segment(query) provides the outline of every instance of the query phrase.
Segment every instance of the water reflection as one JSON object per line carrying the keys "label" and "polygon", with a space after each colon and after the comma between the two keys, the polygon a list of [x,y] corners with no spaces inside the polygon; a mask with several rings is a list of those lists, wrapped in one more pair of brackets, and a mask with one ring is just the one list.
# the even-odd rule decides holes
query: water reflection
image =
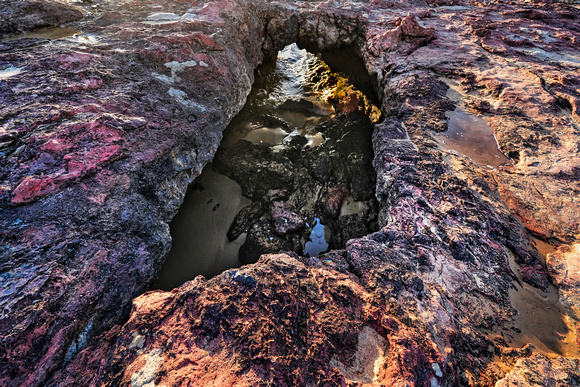
{"label": "water reflection", "polygon": [[570,317],[566,308],[560,302],[557,289],[551,283],[546,291],[542,291],[524,282],[521,276],[519,268],[515,261],[513,253],[509,252],[509,263],[518,280],[509,291],[511,304],[518,312],[515,321],[515,329],[503,331],[503,335],[508,344],[513,347],[520,348],[529,343],[533,344],[539,351],[549,355],[580,356],[580,350],[576,344],[574,327],[577,322]]}
{"label": "water reflection", "polygon": [[320,221],[320,218],[314,217],[315,224],[311,232],[309,241],[305,243],[304,250],[304,255],[306,256],[315,257],[324,252],[328,251],[328,244],[327,240],[329,239],[326,228]]}
{"label": "water reflection", "polygon": [[318,57],[291,44],[279,53],[274,68],[263,70],[264,76],[256,78],[256,83],[243,110],[232,122],[226,130],[221,146],[228,147],[243,139],[256,143],[269,145],[278,150],[293,142],[300,141],[311,148],[320,145],[324,140],[322,133],[317,132],[317,126],[333,117],[335,112],[323,90],[327,85],[320,84],[328,79],[329,69]]}
{"label": "water reflection", "polygon": [[467,113],[459,109],[454,111],[445,113],[448,118],[448,131],[436,135],[443,149],[455,151],[468,157],[480,166],[496,168],[501,165],[511,165],[511,161],[499,150],[497,142],[492,129],[484,119]]}

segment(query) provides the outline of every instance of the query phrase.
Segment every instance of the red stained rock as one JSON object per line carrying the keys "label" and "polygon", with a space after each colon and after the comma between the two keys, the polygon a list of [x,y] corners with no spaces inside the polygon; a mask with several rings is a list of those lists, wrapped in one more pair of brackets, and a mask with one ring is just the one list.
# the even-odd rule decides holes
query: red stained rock
{"label": "red stained rock", "polygon": [[327,195],[327,198],[323,199],[324,206],[323,211],[330,216],[335,217],[340,213],[340,209],[343,203],[348,196],[348,190],[343,186],[337,186],[329,188]]}
{"label": "red stained rock", "polygon": [[390,30],[384,32],[380,34],[373,33],[374,37],[375,38],[371,37],[371,44],[369,48],[375,56],[379,56],[381,52],[388,51],[396,48],[400,42],[402,37],[402,31],[398,26],[397,28]]}
{"label": "red stained rock", "polygon": [[111,145],[109,146],[97,146],[86,152],[67,154],[63,159],[68,160],[67,167],[69,177],[76,178],[95,171],[107,162],[110,162],[113,158],[119,154],[120,146],[118,145]]}
{"label": "red stained rock", "polygon": [[12,204],[17,204],[28,203],[36,200],[40,198],[52,195],[56,193],[60,190],[61,184],[60,176],[26,176],[13,192]]}
{"label": "red stained rock", "polygon": [[[324,269],[310,268],[287,255],[266,255],[257,264],[238,270],[231,270],[209,281],[198,278],[172,293],[151,292],[135,300],[133,316],[125,326],[115,349],[114,364],[120,364],[125,372],[114,377],[109,384],[125,384],[143,375],[167,385],[175,385],[186,382],[195,384],[248,386],[267,381],[280,385],[298,385],[306,383],[340,385],[341,381],[392,384],[413,380],[422,373],[438,378],[430,362],[437,362],[436,348],[431,347],[412,329],[401,328],[401,322],[390,318],[388,332],[378,321],[384,310],[371,307],[369,303],[374,297],[349,276]],[[161,314],[165,317],[154,333],[148,330],[146,321]],[[262,306],[261,298],[266,295],[272,298],[270,305]],[[181,329],[183,319],[190,321],[188,330]],[[179,298],[186,308],[179,308],[175,301]],[[216,311],[208,313],[208,307]]]}
{"label": "red stained rock", "polygon": [[426,28],[421,26],[417,21],[416,16],[409,14],[401,21],[400,27],[403,35],[409,37],[415,38],[422,37],[429,37],[433,36],[434,30],[433,28]]}

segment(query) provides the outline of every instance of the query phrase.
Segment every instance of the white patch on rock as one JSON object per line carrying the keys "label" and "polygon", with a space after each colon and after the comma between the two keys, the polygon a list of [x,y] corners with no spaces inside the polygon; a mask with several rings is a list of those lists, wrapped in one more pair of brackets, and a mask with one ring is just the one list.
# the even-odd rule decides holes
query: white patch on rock
{"label": "white patch on rock", "polygon": [[170,84],[172,84],[174,80],[172,77],[169,77],[163,74],[152,73],[154,77],[162,82]]}
{"label": "white patch on rock", "polygon": [[142,349],[145,343],[146,339],[145,335],[141,335],[137,332],[132,332],[133,339],[129,346],[129,349],[133,349],[135,348]]}
{"label": "white patch on rock", "polygon": [[184,15],[180,16],[174,13],[166,13],[163,12],[159,13],[154,13],[146,17],[142,22],[143,24],[158,25],[167,24],[182,21],[191,21],[196,19],[198,17],[194,14],[190,13],[185,13]]}
{"label": "white patch on rock", "polygon": [[197,62],[196,62],[192,60],[179,63],[181,62],[174,61],[166,63],[165,62],[165,67],[170,68],[172,73],[171,78],[176,81],[180,81],[180,79],[177,75],[177,72],[178,73],[186,69],[186,68],[193,67],[197,66]]}
{"label": "white patch on rock", "polygon": [[154,381],[157,375],[159,368],[163,361],[162,353],[162,349],[158,348],[151,351],[149,354],[145,355],[146,363],[140,370],[134,373],[131,377],[131,387],[155,387]]}
{"label": "white patch on rock", "polygon": [[366,326],[359,332],[357,350],[354,355],[354,359],[350,365],[346,365],[341,362],[335,357],[330,361],[330,366],[338,368],[343,375],[350,380],[365,383],[372,383],[377,379],[381,366],[385,363],[388,349],[388,342],[371,327]]}
{"label": "white patch on rock", "polygon": [[566,66],[578,68],[580,64],[580,56],[575,52],[568,52],[564,51],[556,52],[548,52],[542,49],[535,47],[523,49],[522,48],[521,52],[547,62],[553,62]]}
{"label": "white patch on rock", "polygon": [[167,13],[161,12],[163,13],[156,13],[152,14],[147,17],[147,20],[179,20],[181,17],[174,13]]}
{"label": "white patch on rock", "polygon": [[167,13],[164,12],[160,13],[154,13],[146,17],[143,23],[148,24],[164,24],[174,22],[181,20],[180,16],[174,13]]}
{"label": "white patch on rock", "polygon": [[22,72],[23,68],[20,68],[9,65],[6,69],[0,70],[0,80],[4,80],[10,78],[19,74]]}
{"label": "white patch on rock", "polygon": [[190,108],[198,112],[205,112],[206,108],[202,105],[189,99],[187,93],[181,90],[173,88],[168,89],[168,94],[173,97],[181,104],[186,107]]}
{"label": "white patch on rock", "polygon": [[484,282],[480,276],[474,273],[473,276],[474,279],[476,284],[480,289],[484,289],[486,286],[486,282]]}

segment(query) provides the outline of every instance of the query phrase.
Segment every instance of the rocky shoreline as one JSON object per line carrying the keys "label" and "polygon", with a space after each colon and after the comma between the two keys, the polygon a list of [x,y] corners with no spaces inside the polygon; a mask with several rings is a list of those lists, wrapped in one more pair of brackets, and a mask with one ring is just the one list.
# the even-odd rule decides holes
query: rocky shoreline
{"label": "rocky shoreline", "polygon": [[[439,386],[580,385],[579,245],[580,233],[580,101],[579,8],[575,3],[434,1],[307,1],[251,2],[243,0],[206,2],[100,1],[74,3],[24,0],[0,3],[0,166],[0,384],[10,386],[334,385]],[[149,291],[172,244],[168,225],[183,200],[188,185],[214,157],[225,127],[244,106],[258,65],[292,42],[313,52],[329,52],[349,45],[362,58],[380,101],[383,120],[372,130],[378,230],[347,242],[346,247],[312,259],[289,253],[263,255],[257,263],[230,270],[210,279],[199,277],[170,292]],[[493,129],[499,148],[514,164],[492,168],[474,163],[464,153],[442,149],[436,135],[447,130],[447,113],[458,108],[483,119]],[[13,35],[37,28],[61,26],[79,29],[82,33],[59,40]],[[558,247],[545,261],[532,242],[531,234]],[[557,290],[553,312],[544,311],[543,300],[555,296]],[[535,302],[519,302],[526,293]],[[540,321],[531,325],[526,316]]]}

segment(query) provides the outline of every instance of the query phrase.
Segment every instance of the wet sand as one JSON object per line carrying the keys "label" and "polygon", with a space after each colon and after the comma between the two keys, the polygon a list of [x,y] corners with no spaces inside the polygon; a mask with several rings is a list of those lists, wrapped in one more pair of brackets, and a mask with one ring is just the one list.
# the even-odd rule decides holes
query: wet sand
{"label": "wet sand", "polygon": [[207,166],[196,180],[195,184],[189,189],[185,199],[178,213],[171,222],[172,248],[161,270],[155,289],[170,290],[199,275],[209,278],[220,273],[229,268],[239,266],[238,254],[239,248],[245,241],[245,234],[231,243],[226,237],[227,231],[240,209],[252,202],[248,198],[242,197],[242,190],[236,182],[212,170],[211,166]]}

